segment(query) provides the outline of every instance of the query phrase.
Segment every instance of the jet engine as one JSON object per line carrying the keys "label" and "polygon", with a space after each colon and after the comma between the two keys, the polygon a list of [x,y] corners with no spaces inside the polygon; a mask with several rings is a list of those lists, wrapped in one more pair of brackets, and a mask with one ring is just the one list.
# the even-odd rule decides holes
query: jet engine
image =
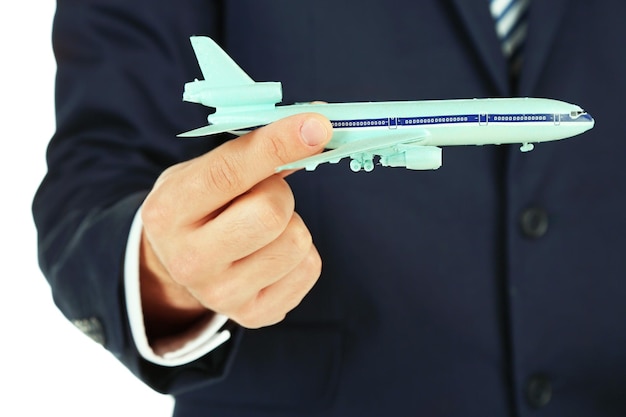
{"label": "jet engine", "polygon": [[409,149],[391,155],[381,156],[380,161],[381,165],[392,167],[405,167],[412,170],[435,170],[442,166],[442,152],[441,148],[434,146],[422,146],[416,147],[414,146]]}

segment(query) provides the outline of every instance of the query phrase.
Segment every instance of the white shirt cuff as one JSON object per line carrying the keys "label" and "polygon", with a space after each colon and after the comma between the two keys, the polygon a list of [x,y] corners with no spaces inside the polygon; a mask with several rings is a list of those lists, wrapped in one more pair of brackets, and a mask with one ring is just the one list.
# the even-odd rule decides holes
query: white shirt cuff
{"label": "white shirt cuff", "polygon": [[225,316],[220,314],[214,315],[197,329],[175,338],[158,342],[158,346],[150,346],[145,330],[141,300],[139,273],[141,234],[142,230],[141,209],[135,214],[130,230],[126,248],[124,267],[124,281],[127,312],[132,336],[139,353],[144,359],[159,365],[172,367],[187,364],[207,354],[225,342],[230,338],[230,332],[226,330],[219,331],[229,319]]}

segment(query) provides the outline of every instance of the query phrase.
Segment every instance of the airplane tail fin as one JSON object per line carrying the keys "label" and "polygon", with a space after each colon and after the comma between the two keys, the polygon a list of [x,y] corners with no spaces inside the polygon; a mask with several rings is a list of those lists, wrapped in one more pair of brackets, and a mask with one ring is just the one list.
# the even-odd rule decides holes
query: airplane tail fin
{"label": "airplane tail fin", "polygon": [[185,84],[185,89],[183,95],[183,100],[202,104],[206,106],[216,108],[215,114],[210,117],[210,122],[217,123],[219,116],[228,113],[263,108],[269,108],[282,101],[282,87],[280,82],[256,82],[244,72],[226,52],[214,41],[210,37],[196,36],[190,38],[192,46],[196,55],[204,80],[197,80]]}
{"label": "airplane tail fin", "polygon": [[248,76],[222,48],[211,38],[203,36],[191,36],[190,41],[207,86],[216,87],[254,84],[254,80]]}

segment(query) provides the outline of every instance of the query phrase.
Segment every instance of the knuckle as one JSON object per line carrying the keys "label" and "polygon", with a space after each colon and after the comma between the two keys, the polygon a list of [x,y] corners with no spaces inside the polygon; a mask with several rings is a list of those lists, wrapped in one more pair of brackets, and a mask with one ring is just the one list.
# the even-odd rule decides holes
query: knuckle
{"label": "knuckle", "polygon": [[274,314],[271,316],[266,316],[258,314],[249,314],[245,313],[247,314],[243,314],[239,317],[239,321],[235,320],[242,326],[249,329],[257,329],[275,324],[281,321],[286,317],[286,313],[282,313]]}
{"label": "knuckle", "polygon": [[[231,318],[239,324],[246,328],[253,329],[257,329],[274,323],[269,319],[270,312],[264,310],[264,304],[260,300],[262,297],[263,289],[255,298],[254,298],[246,303],[242,304]],[[274,310],[277,306],[272,303],[272,307]]]}
{"label": "knuckle", "polygon": [[214,311],[218,311],[223,313],[227,313],[233,308],[232,303],[228,300],[231,300],[231,291],[226,285],[220,284],[222,285],[213,285],[208,289],[203,292],[202,296],[202,300],[203,304]]}
{"label": "knuckle", "polygon": [[284,138],[276,132],[277,133],[272,132],[267,136],[266,141],[266,145],[264,149],[266,156],[269,160],[274,160],[279,161],[277,165],[281,165],[290,162],[290,153]]}
{"label": "knuckle", "polygon": [[239,160],[234,155],[226,153],[217,153],[214,156],[215,160],[211,163],[207,165],[204,180],[207,189],[214,189],[223,193],[231,193],[237,190],[241,187],[241,180],[240,173],[243,171]]}
{"label": "knuckle", "polygon": [[263,232],[267,232],[275,234],[278,234],[286,228],[289,220],[289,209],[282,204],[273,199],[268,199],[262,204],[258,205],[257,209],[254,213],[254,220],[260,227]]}
{"label": "knuckle", "polygon": [[297,275],[294,279],[294,284],[286,300],[290,310],[294,308],[302,301],[317,282],[321,274],[321,261],[319,256],[311,256],[303,263],[297,273]]}
{"label": "knuckle", "polygon": [[322,271],[322,267],[323,265],[322,260],[318,253],[316,251],[308,257],[308,266],[310,274],[316,279],[321,275]]}
{"label": "knuckle", "polygon": [[162,232],[168,228],[172,223],[173,216],[169,203],[164,193],[158,188],[151,191],[142,204],[140,213],[142,222],[144,229],[156,232]]}
{"label": "knuckle", "polygon": [[236,313],[232,319],[242,326],[249,329],[257,329],[263,327],[265,324],[263,320],[261,320],[258,314],[254,314],[250,309],[244,309],[244,310]]}
{"label": "knuckle", "polygon": [[290,243],[293,250],[299,253],[305,253],[309,252],[313,243],[311,234],[306,226],[303,222],[292,222],[291,230]]}
{"label": "knuckle", "polygon": [[166,220],[167,216],[164,211],[163,205],[159,203],[158,199],[151,194],[145,199],[142,205],[141,210],[141,215],[142,223],[144,228],[149,230],[160,229],[160,225],[168,223],[164,220]]}

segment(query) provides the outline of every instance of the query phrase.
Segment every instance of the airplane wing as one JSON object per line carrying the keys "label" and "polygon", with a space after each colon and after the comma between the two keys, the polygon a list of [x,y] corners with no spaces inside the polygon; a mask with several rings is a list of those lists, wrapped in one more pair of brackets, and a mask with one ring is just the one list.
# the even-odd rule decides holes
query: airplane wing
{"label": "airplane wing", "polygon": [[237,122],[239,123],[234,123],[212,124],[179,134],[178,133],[177,137],[187,138],[192,137],[206,136],[221,133],[229,132],[252,127],[259,126],[255,123],[245,122]]}
{"label": "airplane wing", "polygon": [[319,164],[328,162],[335,163],[346,157],[357,159],[361,158],[362,154],[380,156],[391,153],[400,152],[399,146],[409,144],[418,144],[431,134],[426,129],[413,129],[408,132],[398,132],[381,134],[366,139],[358,140],[346,144],[334,149],[275,168],[277,172],[304,168],[308,171],[314,170]]}

